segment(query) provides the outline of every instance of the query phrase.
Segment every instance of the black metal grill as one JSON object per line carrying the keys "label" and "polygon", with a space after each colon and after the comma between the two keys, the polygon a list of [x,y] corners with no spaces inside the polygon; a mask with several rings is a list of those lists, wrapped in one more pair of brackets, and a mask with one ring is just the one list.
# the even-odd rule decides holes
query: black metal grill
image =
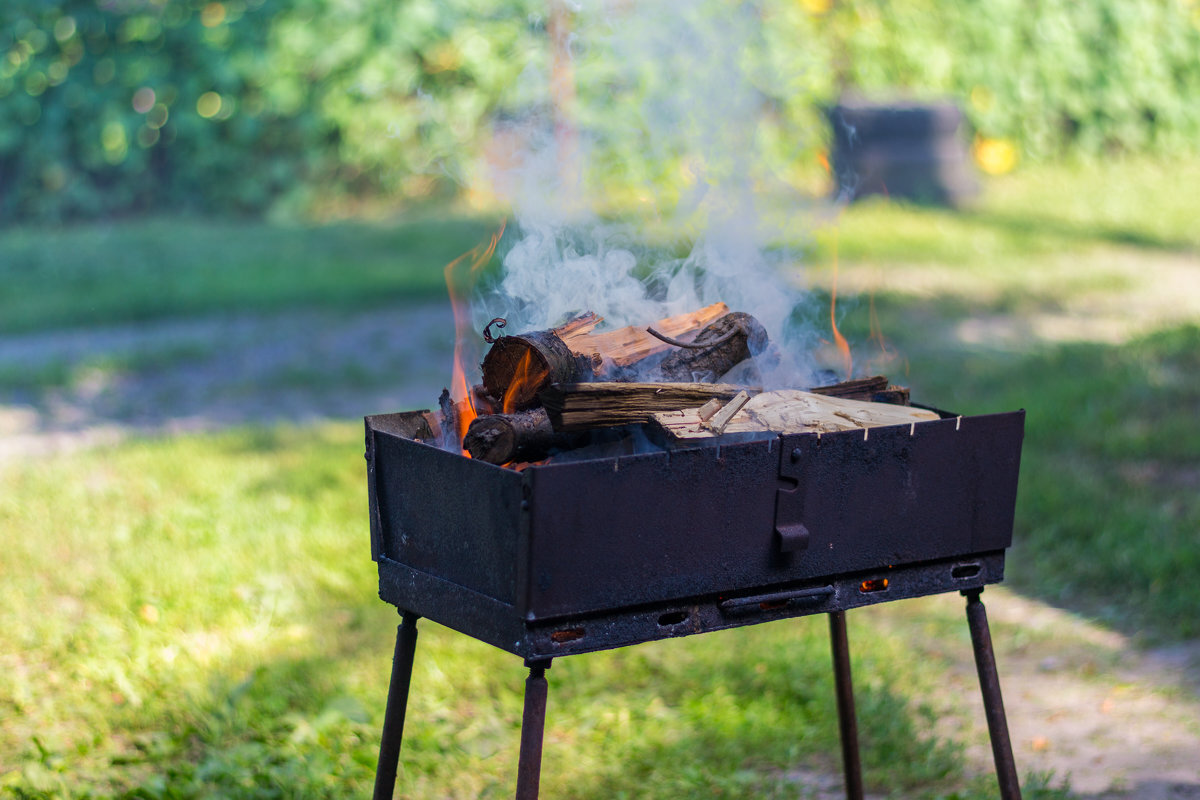
{"label": "black metal grill", "polygon": [[[1021,411],[981,416],[942,415],[939,420],[837,433],[784,435],[763,440],[527,467],[521,472],[476,461],[412,440],[420,413],[366,417],[366,442],[373,556],[379,565],[381,597],[406,614],[398,642],[376,797],[391,796],[418,617],[423,616],[524,658],[531,668],[517,797],[536,797],[546,670],[552,658],[815,613],[831,613],[839,686],[844,682],[850,709],[839,691],[844,748],[854,728],[848,657],[838,662],[838,625],[845,611],[862,605],[959,590],[980,608],[971,621],[989,718],[1000,711],[992,736],[1005,797],[1019,797],[997,680],[983,675],[991,649],[978,592],[1003,578],[1004,553],[1011,541],[1024,416]],[[856,746],[846,759],[848,795],[861,794]]]}

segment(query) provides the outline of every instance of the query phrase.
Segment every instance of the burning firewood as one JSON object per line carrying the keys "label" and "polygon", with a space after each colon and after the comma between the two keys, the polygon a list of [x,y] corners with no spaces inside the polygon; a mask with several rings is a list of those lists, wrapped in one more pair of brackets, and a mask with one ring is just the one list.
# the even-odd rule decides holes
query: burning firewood
{"label": "burning firewood", "polygon": [[557,449],[568,449],[583,443],[579,435],[556,432],[551,425],[545,409],[537,408],[516,413],[481,416],[472,421],[463,440],[463,447],[472,458],[495,464],[505,464],[517,461],[539,461]]}
{"label": "burning firewood", "polygon": [[627,367],[671,349],[672,345],[646,332],[648,327],[669,338],[690,341],[706,326],[730,312],[726,304],[718,303],[699,310],[662,319],[646,327],[632,326],[595,334],[594,329],[602,319],[591,313],[570,321],[559,328],[498,337],[482,362],[483,384],[487,393],[501,401],[505,411],[515,411],[536,405],[538,393],[549,384],[590,380]]}
{"label": "burning firewood", "polygon": [[[759,394],[751,398],[740,411],[725,423],[722,432],[726,434],[831,432],[889,425],[908,424],[940,418],[935,412],[892,404],[856,401],[797,390],[777,390]],[[652,414],[653,421],[671,440],[711,439],[719,434],[701,420],[698,408]]]}
{"label": "burning firewood", "polygon": [[759,355],[767,348],[768,336],[762,325],[752,316],[743,312],[732,312],[723,316],[707,326],[689,343],[680,343],[682,347],[666,357],[657,368],[657,377],[664,381],[683,382],[698,380],[716,380],[745,359]]}
{"label": "burning firewood", "polygon": [[595,382],[555,384],[542,391],[540,396],[554,429],[560,431],[580,431],[595,428],[648,422],[654,412],[698,407],[714,397],[727,402],[744,387],[726,384],[700,383],[664,383]]}

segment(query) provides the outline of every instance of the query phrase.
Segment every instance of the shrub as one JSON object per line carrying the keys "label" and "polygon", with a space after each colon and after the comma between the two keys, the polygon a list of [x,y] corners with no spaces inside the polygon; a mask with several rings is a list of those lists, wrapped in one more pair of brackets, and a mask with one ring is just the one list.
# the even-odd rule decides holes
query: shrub
{"label": "shrub", "polygon": [[[463,184],[497,114],[527,111],[539,103],[521,76],[531,66],[545,72],[548,44],[545,3],[530,0],[95,0],[5,0],[0,6],[0,220],[53,220],[167,209],[242,213],[261,211],[283,196],[336,190],[410,197]],[[732,137],[767,154],[768,172],[785,174],[821,147],[819,108],[843,92],[936,94],[960,100],[975,131],[1011,164],[1017,149],[1037,159],[1127,151],[1177,154],[1195,149],[1200,127],[1200,1],[1170,0],[1074,2],[1070,0],[766,0],[738,7],[698,0],[642,27],[654,46],[693,44],[714,53],[693,72],[716,72],[723,54],[703,37],[723,26],[752,26],[753,48],[741,60],[759,95],[754,109],[726,109],[747,131]],[[628,107],[653,103],[682,120],[678,81],[606,42],[584,52],[577,69],[579,122],[592,136],[598,170],[627,184],[673,185],[687,165],[688,136],[714,121],[692,119],[683,141],[648,142],[646,126],[626,118]],[[588,6],[578,16],[588,35],[606,30]],[[640,4],[603,4],[605,14],[643,14]]]}

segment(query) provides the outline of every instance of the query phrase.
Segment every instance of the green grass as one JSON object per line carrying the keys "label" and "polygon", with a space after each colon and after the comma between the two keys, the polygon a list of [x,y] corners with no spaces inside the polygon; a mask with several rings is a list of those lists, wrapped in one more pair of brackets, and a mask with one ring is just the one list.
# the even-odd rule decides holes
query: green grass
{"label": "green grass", "polygon": [[[981,196],[969,209],[957,211],[870,199],[849,207],[837,219],[837,224],[817,229],[809,254],[821,264],[831,261],[835,243],[840,260],[846,265],[889,265],[904,264],[951,268],[958,277],[979,276],[989,284],[1028,281],[1067,252],[1075,257],[1071,265],[1077,268],[1080,258],[1099,249],[1128,246],[1161,253],[1195,253],[1200,251],[1200,225],[1196,225],[1197,201],[1192,187],[1200,185],[1200,160],[1168,163],[1143,160],[1067,165],[1045,165],[986,182]],[[1075,269],[1072,279],[1088,284],[1088,271]]]}
{"label": "green grass", "polygon": [[[360,429],[355,425],[242,431],[129,443],[111,449],[50,458],[0,472],[0,593],[0,785],[17,797],[341,797],[366,795],[372,779],[396,614],[377,599],[365,521]],[[837,734],[824,621],[818,617],[555,661],[543,789],[548,797],[794,797],[787,772],[800,764],[834,773]],[[403,783],[406,797],[482,797],[507,795],[513,786],[523,670],[518,659],[423,621],[405,746]],[[854,637],[874,643],[855,652],[868,784],[925,798],[952,791],[983,797],[990,792],[961,775],[958,744],[934,738],[920,697],[934,688],[937,676],[904,656],[904,642],[862,617],[852,621]]]}
{"label": "green grass", "polygon": [[163,219],[66,228],[0,230],[0,333],[168,318],[194,314],[268,311],[296,305],[359,308],[401,298],[444,295],[443,266],[488,237],[496,225],[495,221],[449,214],[437,220],[424,215],[417,219],[391,223],[345,223],[311,226]]}

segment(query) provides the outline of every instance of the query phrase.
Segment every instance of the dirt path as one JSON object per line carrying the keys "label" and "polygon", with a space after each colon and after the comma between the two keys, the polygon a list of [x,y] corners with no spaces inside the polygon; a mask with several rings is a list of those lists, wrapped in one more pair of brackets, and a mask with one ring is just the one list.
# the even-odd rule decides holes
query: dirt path
{"label": "dirt path", "polygon": [[[216,429],[238,424],[326,419],[360,420],[364,414],[431,406],[449,377],[453,324],[448,305],[405,305],[350,315],[312,311],[123,326],[0,338],[0,461],[116,440],[132,434]],[[30,385],[21,385],[20,374],[35,376]]]}
{"label": "dirt path", "polygon": [[[1128,638],[1068,612],[1022,596],[1003,587],[992,587],[983,593],[994,641],[1015,759],[1022,778],[1034,772],[1049,777],[1052,786],[1067,780],[1075,794],[1112,800],[1200,800],[1200,641],[1147,650],[1139,648]],[[982,775],[992,773],[992,758],[961,598],[950,594],[867,609],[874,624],[908,637],[914,653],[944,665],[948,678],[943,691],[934,701],[940,732],[968,742],[967,754],[973,769]],[[961,646],[944,649],[944,640],[921,635],[928,625],[961,625]]]}
{"label": "dirt path", "polygon": [[[393,307],[351,315],[311,311],[58,332],[0,339],[0,462],[115,440],[133,434],[213,429],[247,423],[328,419],[357,420],[367,413],[432,406],[449,374],[452,323],[449,309],[439,305]],[[1069,614],[1001,589],[992,589],[987,597],[1018,765],[1023,777],[1031,772],[1052,773],[1055,785],[1067,778],[1076,793],[1114,800],[1200,800],[1200,642],[1141,652],[1124,637]],[[967,740],[972,768],[983,775],[992,769],[969,644],[951,652],[931,651],[920,621],[958,619],[962,612],[960,598],[943,596],[864,610],[870,620],[911,638],[913,651],[945,664],[949,678],[942,695],[933,699],[946,733]],[[838,795],[838,778],[797,773],[795,781],[816,797]]]}

